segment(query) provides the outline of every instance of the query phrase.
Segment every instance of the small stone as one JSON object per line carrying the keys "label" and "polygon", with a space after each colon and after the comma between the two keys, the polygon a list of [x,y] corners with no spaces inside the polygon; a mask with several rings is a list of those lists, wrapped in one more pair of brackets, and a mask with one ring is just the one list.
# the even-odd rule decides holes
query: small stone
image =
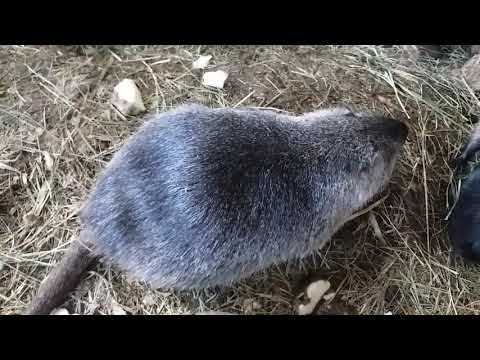
{"label": "small stone", "polygon": [[312,283],[307,287],[306,292],[307,297],[310,301],[306,304],[299,304],[298,311],[299,315],[308,315],[312,313],[318,303],[322,298],[326,292],[330,289],[330,282],[326,280],[320,280]]}
{"label": "small stone", "polygon": [[111,305],[111,314],[114,315],[127,315],[126,311],[114,300],[112,298]]}
{"label": "small stone", "polygon": [[141,94],[138,88],[133,80],[129,79],[124,79],[115,87],[113,92],[112,103],[122,114],[127,115],[136,115],[146,110],[142,98]]}
{"label": "small stone", "polygon": [[193,62],[193,68],[196,69],[203,69],[207,67],[212,57],[211,55],[208,55],[204,56],[200,56],[197,60]]}
{"label": "small stone", "polygon": [[57,308],[59,309],[55,309],[49,314],[52,315],[70,315],[67,309],[63,308]]}
{"label": "small stone", "polygon": [[204,73],[202,81],[203,85],[217,88],[222,89],[227,78],[228,78],[228,74],[221,70],[217,70],[219,71],[212,72],[208,72]]}

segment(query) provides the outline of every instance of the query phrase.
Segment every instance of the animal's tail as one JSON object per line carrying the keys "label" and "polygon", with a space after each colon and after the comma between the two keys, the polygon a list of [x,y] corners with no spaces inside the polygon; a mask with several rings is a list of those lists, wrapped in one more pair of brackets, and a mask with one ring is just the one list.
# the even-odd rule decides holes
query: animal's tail
{"label": "animal's tail", "polygon": [[76,239],[72,244],[63,258],[60,262],[52,271],[40,287],[37,293],[34,297],[25,314],[26,315],[45,315],[50,314],[52,310],[61,305],[66,299],[69,293],[75,289],[81,280],[82,276],[97,259],[87,247],[80,241]]}

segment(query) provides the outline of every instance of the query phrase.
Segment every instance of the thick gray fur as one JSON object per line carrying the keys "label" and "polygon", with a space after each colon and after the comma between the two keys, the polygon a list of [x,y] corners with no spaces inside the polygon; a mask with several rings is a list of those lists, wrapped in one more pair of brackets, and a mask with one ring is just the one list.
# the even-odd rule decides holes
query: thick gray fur
{"label": "thick gray fur", "polygon": [[327,109],[297,117],[283,115],[270,111],[254,109],[213,109],[198,105],[184,105],[172,111],[157,115],[145,123],[116,154],[98,181],[81,214],[83,232],[92,244],[96,255],[137,278],[159,288],[191,289],[231,284],[271,265],[290,259],[301,258],[322,247],[353,213],[364,205],[387,184],[407,134],[407,127],[397,120],[353,112],[345,108]]}

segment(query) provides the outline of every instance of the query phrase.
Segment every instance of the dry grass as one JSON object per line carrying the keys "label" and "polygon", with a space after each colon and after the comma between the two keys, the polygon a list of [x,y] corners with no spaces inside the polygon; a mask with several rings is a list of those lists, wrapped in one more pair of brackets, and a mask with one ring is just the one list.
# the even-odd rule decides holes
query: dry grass
{"label": "dry grass", "polygon": [[[301,283],[310,275],[329,278],[341,299],[354,307],[360,314],[379,314],[390,310],[395,314],[472,314],[480,312],[479,271],[451,261],[444,220],[447,210],[447,189],[452,173],[449,164],[466,138],[471,126],[470,118],[479,110],[479,102],[465,82],[452,75],[451,69],[467,59],[459,48],[444,62],[405,62],[398,48],[357,47],[258,47],[130,46],[84,55],[65,47],[17,47],[0,48],[0,314],[20,313],[47,273],[77,233],[77,210],[99,172],[125,139],[140,123],[141,119],[124,119],[108,105],[113,85],[124,77],[134,78],[144,94],[146,107],[152,112],[162,111],[183,102],[193,101],[215,106],[233,106],[238,105],[272,107],[299,113],[342,102],[404,118],[411,127],[410,137],[391,184],[389,197],[372,211],[357,218],[340,231],[325,249],[301,264],[287,264],[271,269],[229,289],[182,293],[154,291],[109,268],[100,267],[90,273],[68,304],[72,312],[110,314],[114,301],[133,314],[168,314],[212,310],[221,310],[242,313],[276,314],[295,313],[295,296]],[[230,75],[223,91],[201,87],[201,72],[191,70],[191,63],[200,53],[213,54],[210,68],[226,70]]]}

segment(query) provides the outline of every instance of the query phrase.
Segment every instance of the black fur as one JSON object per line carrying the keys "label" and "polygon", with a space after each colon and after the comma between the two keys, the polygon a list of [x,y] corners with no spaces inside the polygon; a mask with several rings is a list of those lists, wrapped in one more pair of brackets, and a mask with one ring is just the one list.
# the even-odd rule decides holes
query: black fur
{"label": "black fur", "polygon": [[465,259],[470,262],[480,263],[480,167],[473,171],[463,183],[460,192],[458,200],[453,210],[449,223],[449,236],[455,251]]}
{"label": "black fur", "polygon": [[[479,212],[480,208],[480,167],[472,170],[472,166],[480,148],[480,124],[477,123],[474,127],[467,142],[460,151],[460,155],[455,160],[455,164],[454,179],[463,178],[463,182],[456,202],[449,220],[448,227],[450,241],[456,253],[463,257],[468,262],[480,263],[480,216]],[[453,195],[452,201],[456,200]]]}

